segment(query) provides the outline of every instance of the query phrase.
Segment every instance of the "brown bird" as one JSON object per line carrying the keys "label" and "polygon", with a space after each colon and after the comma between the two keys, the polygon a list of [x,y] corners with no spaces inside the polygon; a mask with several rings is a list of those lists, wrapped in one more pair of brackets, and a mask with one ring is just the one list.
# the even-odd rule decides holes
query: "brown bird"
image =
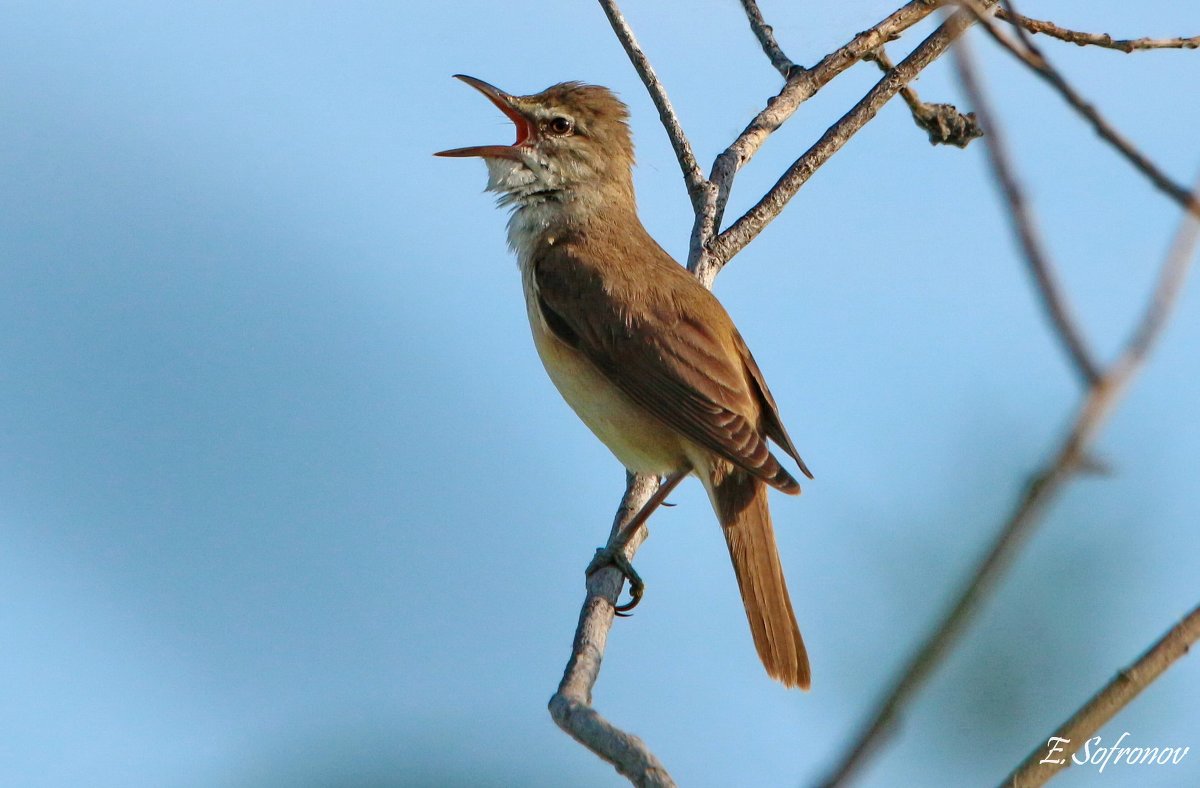
{"label": "brown bird", "polygon": [[810,687],[810,666],[785,584],[768,508],[767,485],[797,495],[801,486],[770,452],[766,439],[774,441],[811,478],[785,429],[763,375],[734,324],[718,300],[654,241],[638,218],[632,178],[634,155],[626,106],[607,88],[571,82],[559,84],[531,96],[512,96],[479,79],[457,75],[492,101],[517,126],[515,143],[452,149],[437,156],[484,158],[488,168],[488,187],[511,212],[507,241],[518,257],[534,342],[548,374],[572,409],[629,470],[668,477],[646,512],[689,472],[703,482],[725,535],[756,649],[769,675],[788,686]]}

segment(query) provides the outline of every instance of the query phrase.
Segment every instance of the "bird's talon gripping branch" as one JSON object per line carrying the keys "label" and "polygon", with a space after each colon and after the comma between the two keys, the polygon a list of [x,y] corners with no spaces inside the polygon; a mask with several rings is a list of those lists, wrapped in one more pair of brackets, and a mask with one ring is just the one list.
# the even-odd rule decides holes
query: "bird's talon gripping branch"
{"label": "bird's talon gripping branch", "polygon": [[630,582],[630,593],[631,597],[629,601],[623,604],[614,606],[614,614],[618,617],[632,617],[631,611],[640,603],[644,590],[644,584]]}
{"label": "bird's talon gripping branch", "polygon": [[622,550],[605,547],[597,548],[595,556],[587,568],[586,573],[589,577],[598,570],[608,566],[616,568],[629,581],[630,601],[619,605],[613,605],[616,615],[622,617],[629,617],[631,611],[638,605],[644,593],[644,583]]}

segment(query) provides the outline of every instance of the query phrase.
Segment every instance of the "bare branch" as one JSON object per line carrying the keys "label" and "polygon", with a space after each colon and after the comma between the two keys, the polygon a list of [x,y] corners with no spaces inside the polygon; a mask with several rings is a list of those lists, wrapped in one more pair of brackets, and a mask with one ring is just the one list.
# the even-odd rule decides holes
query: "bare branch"
{"label": "bare branch", "polygon": [[1085,385],[1092,386],[1099,380],[1100,371],[1076,323],[1048,256],[1045,251],[1033,216],[1008,156],[1003,130],[987,98],[973,62],[967,40],[962,39],[953,53],[960,81],[971,104],[976,109],[987,132],[986,149],[995,180],[1008,204],[1008,216],[1036,285],[1036,289],[1063,345]]}
{"label": "bare branch", "polygon": [[[616,601],[625,579],[615,567],[607,567],[592,574],[587,581],[587,591],[573,643],[571,656],[558,689],[549,702],[551,715],[560,728],[615,768],[635,785],[660,787],[675,786],[668,772],[640,738],[619,729],[595,711],[592,705],[592,690],[598,677],[609,631],[612,625]],[[608,544],[611,548],[617,536],[658,488],[658,480],[651,476],[627,474],[626,490],[615,516]],[[643,527],[627,543],[625,553],[631,559],[648,533]]]}
{"label": "bare branch", "polygon": [[823,58],[810,69],[793,70],[779,93],[768,100],[767,105],[715,161],[709,178],[720,190],[715,214],[711,222],[714,235],[720,224],[735,173],[750,160],[770,135],[787,121],[801,105],[836,77],[876,49],[927,17],[936,9],[937,4],[923,0],[912,0],[871,28],[858,34],[849,42]]}
{"label": "bare branch", "polygon": [[1015,28],[1023,38],[1024,48],[1019,47],[1004,34],[990,17],[983,4],[970,0],[959,0],[959,4],[975,17],[977,21],[998,44],[1027,66],[1052,87],[1080,114],[1086,119],[1100,137],[1110,144],[1128,161],[1151,181],[1155,187],[1189,211],[1200,217],[1200,202],[1185,187],[1168,176],[1144,154],[1122,135],[1088,102],[1075,90],[1049,62],[1020,25]]}
{"label": "bare branch", "polygon": [[991,546],[933,632],[925,640],[876,707],[849,750],[829,777],[826,786],[843,785],[877,750],[905,705],[910,701],[953,646],[984,598],[989,594],[1035,528],[1048,505],[1073,475],[1086,469],[1089,446],[1143,364],[1174,305],[1191,260],[1199,226],[1195,218],[1186,214],[1162,269],[1154,293],[1121,356],[1107,368],[1089,390],[1075,414],[1074,421],[1054,455],[1032,479],[1009,518],[1004,522]]}
{"label": "bare branch", "polygon": [[855,106],[824,133],[821,138],[790,166],[784,174],[759,202],[717,237],[709,250],[718,267],[728,261],[760,233],[781,211],[812,174],[846,143],[859,130],[876,115],[879,109],[931,62],[945,52],[949,46],[971,23],[971,15],[960,11],[952,15],[897,66],[891,70]]}
{"label": "bare branch", "polygon": [[690,239],[688,267],[703,284],[711,287],[716,275],[727,260],[713,254],[711,248],[720,226],[736,174],[754,155],[770,135],[787,121],[801,105],[832,80],[883,44],[898,37],[901,33],[924,19],[936,9],[938,2],[927,0],[912,0],[871,28],[858,34],[846,44],[823,58],[809,70],[798,66],[790,70],[785,84],[778,94],[768,99],[766,106],[716,159],[710,172],[710,182],[715,188],[697,211]]}
{"label": "bare branch", "polygon": [[[1200,233],[1200,221],[1194,216],[1185,216],[1175,236],[1167,260],[1162,269],[1153,294],[1127,344],[1122,355],[1109,369],[1105,377],[1127,376],[1133,373],[1143,362],[1161,332],[1182,289]],[[1191,195],[1200,195],[1200,180]]]}
{"label": "bare branch", "polygon": [[695,211],[701,210],[707,192],[710,187],[695,157],[693,150],[668,97],[665,89],[638,43],[631,29],[614,0],[599,0],[600,5],[635,69],[644,83],[653,102],[658,110],[660,119],[667,133],[682,171],[687,191]]}
{"label": "bare branch", "polygon": [[1060,27],[1050,22],[1030,18],[1002,8],[995,13],[997,18],[1036,34],[1040,33],[1063,41],[1081,46],[1095,46],[1130,53],[1137,51],[1161,49],[1193,49],[1200,48],[1200,36],[1156,39],[1152,38],[1122,39],[1114,39],[1107,34],[1097,34],[1075,31]]}
{"label": "bare branch", "polygon": [[1039,745],[1002,785],[1014,788],[1032,788],[1042,785],[1058,773],[1071,765],[1071,756],[1097,731],[1110,720],[1188,651],[1200,637],[1200,605],[1172,628],[1134,663],[1120,672],[1068,720],[1056,729],[1045,745]]}
{"label": "bare branch", "polygon": [[[971,141],[983,135],[983,131],[977,122],[974,113],[963,114],[954,105],[943,103],[930,103],[921,101],[915,90],[909,84],[900,89],[900,95],[908,106],[915,122],[919,127],[927,132],[930,143],[934,145],[949,144],[964,149]],[[895,66],[882,46],[867,57],[877,63],[883,72],[888,73]]]}
{"label": "bare branch", "polygon": [[763,50],[773,65],[786,80],[796,66],[782,51],[774,36],[773,28],[766,23],[755,0],[740,0],[751,27]]}

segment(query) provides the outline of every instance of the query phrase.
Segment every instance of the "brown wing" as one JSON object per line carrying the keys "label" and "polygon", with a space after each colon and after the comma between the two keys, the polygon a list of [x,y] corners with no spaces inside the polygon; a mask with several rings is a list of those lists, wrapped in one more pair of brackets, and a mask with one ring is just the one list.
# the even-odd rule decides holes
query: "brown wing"
{"label": "brown wing", "polygon": [[[771,454],[758,425],[760,391],[766,387],[750,380],[746,373],[753,361],[746,364],[737,348],[722,344],[714,328],[701,319],[694,300],[712,297],[694,281],[683,282],[668,275],[655,284],[668,289],[649,299],[622,298],[620,307],[592,269],[562,248],[549,250],[534,263],[540,310],[549,327],[559,339],[583,353],[602,373],[635,402],[684,436],[785,492],[799,492],[799,485]],[[764,423],[771,432],[783,433],[769,399]]]}
{"label": "brown wing", "polygon": [[798,453],[782,422],[777,405],[766,383],[765,378],[740,334],[734,329],[734,338],[736,345],[763,405],[763,421],[766,435],[794,459],[801,471],[810,479],[815,478]]}

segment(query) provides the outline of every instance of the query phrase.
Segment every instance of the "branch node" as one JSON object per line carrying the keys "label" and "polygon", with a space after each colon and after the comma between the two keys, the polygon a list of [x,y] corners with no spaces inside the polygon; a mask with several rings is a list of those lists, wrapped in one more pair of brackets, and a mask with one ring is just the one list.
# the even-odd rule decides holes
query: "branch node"
{"label": "branch node", "polygon": [[974,112],[963,114],[953,104],[939,103],[923,103],[920,110],[913,111],[914,121],[927,133],[931,145],[953,145],[963,149],[973,140],[983,136],[984,132],[980,127]]}
{"label": "branch node", "polygon": [[[960,148],[964,148],[973,140],[985,134],[973,113],[962,114],[953,104],[922,102],[912,86],[904,85],[900,90],[900,94],[909,107],[915,123],[927,133],[931,145],[953,145]],[[875,62],[891,78],[894,73],[894,66],[882,45],[876,49],[864,54],[863,59]]]}

